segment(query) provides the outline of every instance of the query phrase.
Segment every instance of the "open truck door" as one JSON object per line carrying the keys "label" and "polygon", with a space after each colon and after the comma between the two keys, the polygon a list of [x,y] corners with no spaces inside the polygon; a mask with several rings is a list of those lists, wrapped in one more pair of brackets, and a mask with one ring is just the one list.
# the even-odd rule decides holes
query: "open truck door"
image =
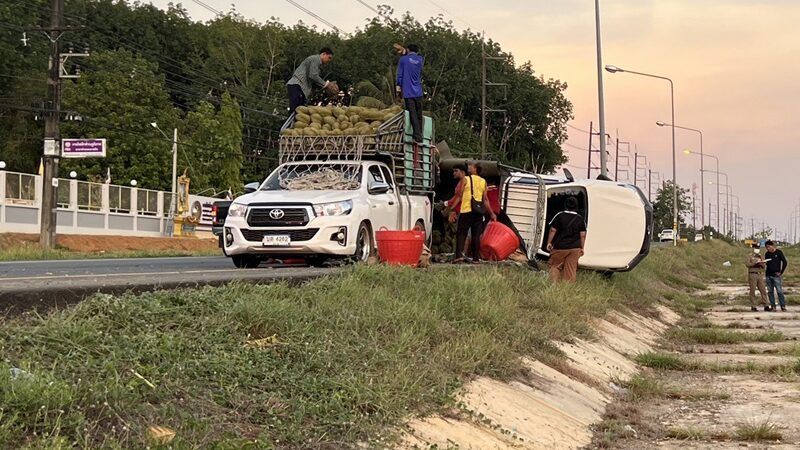
{"label": "open truck door", "polygon": [[503,181],[502,192],[502,208],[520,233],[526,246],[528,259],[533,261],[542,243],[543,237],[544,223],[546,216],[546,192],[545,183],[542,177],[536,174],[526,174],[513,173]]}

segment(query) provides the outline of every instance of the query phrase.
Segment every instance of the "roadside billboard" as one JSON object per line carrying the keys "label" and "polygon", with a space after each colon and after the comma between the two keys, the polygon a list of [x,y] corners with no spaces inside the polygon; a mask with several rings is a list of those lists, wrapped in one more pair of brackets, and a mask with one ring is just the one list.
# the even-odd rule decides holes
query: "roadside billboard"
{"label": "roadside billboard", "polygon": [[67,158],[106,157],[106,139],[62,139],[62,157]]}

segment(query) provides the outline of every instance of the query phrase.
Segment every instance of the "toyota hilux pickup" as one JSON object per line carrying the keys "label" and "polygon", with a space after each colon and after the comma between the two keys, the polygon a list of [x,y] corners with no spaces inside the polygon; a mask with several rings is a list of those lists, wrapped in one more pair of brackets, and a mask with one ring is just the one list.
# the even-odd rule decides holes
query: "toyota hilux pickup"
{"label": "toyota hilux pickup", "polygon": [[[433,150],[433,123],[430,117],[424,117],[422,143],[414,144],[408,113],[386,111],[386,120],[367,133],[358,135],[299,133],[294,113],[284,125],[279,142],[279,165],[254,192],[238,197],[229,205],[220,239],[224,254],[231,257],[235,266],[241,268],[255,268],[265,259],[305,258],[309,265],[321,265],[331,258],[367,262],[377,253],[376,231],[385,230],[403,230],[422,229],[430,239],[432,223],[432,195],[435,178]],[[331,107],[312,107],[312,122],[331,112]]]}

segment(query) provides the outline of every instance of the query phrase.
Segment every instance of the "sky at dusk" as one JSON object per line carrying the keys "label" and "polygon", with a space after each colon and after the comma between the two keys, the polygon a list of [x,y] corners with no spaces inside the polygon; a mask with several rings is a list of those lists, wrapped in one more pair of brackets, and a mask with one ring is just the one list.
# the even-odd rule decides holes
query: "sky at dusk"
{"label": "sky at dusk", "polygon": [[[789,217],[800,199],[800,128],[798,124],[800,108],[800,0],[601,0],[604,62],[627,69],[671,77],[675,81],[676,124],[703,130],[705,152],[720,157],[720,171],[727,173],[733,193],[740,198],[741,213],[750,233],[750,218],[754,218],[759,229],[761,220],[786,233]],[[596,66],[593,1],[589,0],[495,0],[491,2],[476,0],[382,0],[398,12],[410,11],[420,22],[441,13],[458,27],[482,30],[514,55],[518,63],[531,60],[538,74],[568,82],[567,96],[573,102],[575,119],[570,123],[570,136],[564,148],[570,159],[568,168],[579,177],[586,177],[588,135],[582,131],[598,120]],[[607,133],[633,144],[646,156],[653,171],[671,179],[671,144],[669,128],[655,126],[655,121],[670,121],[668,82],[621,73],[605,73]],[[345,31],[352,31],[375,13],[354,0],[311,1],[295,0]],[[273,16],[290,25],[299,21],[325,27],[284,0],[236,0],[235,9],[246,17],[263,22]],[[699,151],[698,133],[677,130],[677,183],[690,189],[696,183],[699,202],[700,156],[683,154],[684,148]],[[204,21],[213,17],[212,13],[192,1],[182,2],[194,19]],[[220,10],[229,10],[231,1],[204,0],[205,4]],[[706,203],[715,201],[716,186],[706,184]],[[706,169],[715,170],[714,160],[706,157]],[[167,0],[153,0],[154,5],[166,8]],[[612,153],[609,162],[613,176],[613,147],[609,147]]]}

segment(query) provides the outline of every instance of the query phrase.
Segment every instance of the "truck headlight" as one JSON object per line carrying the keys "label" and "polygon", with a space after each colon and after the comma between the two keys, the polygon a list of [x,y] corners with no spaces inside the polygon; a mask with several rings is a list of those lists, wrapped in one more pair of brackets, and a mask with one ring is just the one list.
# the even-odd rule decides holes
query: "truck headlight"
{"label": "truck headlight", "polygon": [[228,217],[244,217],[247,210],[247,205],[242,204],[238,203],[232,203],[229,208],[228,213]]}
{"label": "truck headlight", "polygon": [[345,201],[321,204],[314,205],[314,209],[316,216],[337,216],[348,215],[352,210],[353,204],[352,200],[345,200]]}

